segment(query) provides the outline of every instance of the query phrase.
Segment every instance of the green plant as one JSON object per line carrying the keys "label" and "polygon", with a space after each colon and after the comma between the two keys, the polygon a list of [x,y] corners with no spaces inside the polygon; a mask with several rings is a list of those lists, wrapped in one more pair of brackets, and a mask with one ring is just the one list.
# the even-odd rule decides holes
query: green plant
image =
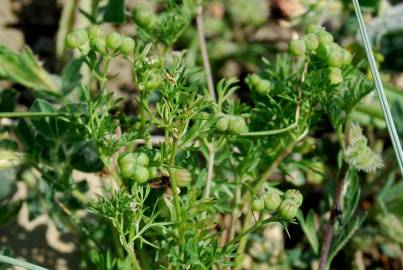
{"label": "green plant", "polygon": [[[323,164],[316,160],[309,165],[313,137],[327,118],[336,137],[338,180],[329,224],[337,237],[324,236],[327,266],[366,218],[357,209],[361,191],[357,171],[374,172],[384,166],[380,155],[370,148],[360,126],[352,121],[352,113],[362,98],[372,91],[373,85],[363,70],[363,62],[353,58],[350,52],[336,44],[332,34],[319,26],[308,26],[304,36],[290,42],[288,52],[279,54],[272,60],[263,58],[260,71],[246,76],[244,84],[236,78],[225,78],[214,84],[203,31],[203,9],[200,1],[166,1],[158,14],[144,6],[122,14],[132,18],[139,35],[131,37],[115,32],[104,33],[98,17],[105,10],[94,5],[92,13],[86,15],[93,23],[66,36],[66,45],[75,51],[76,57],[62,70],[61,87],[56,87],[27,49],[20,55],[3,48],[0,53],[18,71],[27,63],[27,73],[10,73],[0,64],[0,74],[37,91],[37,97],[27,112],[9,111],[0,113],[0,117],[17,118],[8,131],[17,139],[20,145],[11,151],[12,155],[1,155],[7,167],[18,166],[21,175],[35,171],[31,180],[33,196],[44,198],[43,203],[56,218],[65,220],[80,237],[81,250],[92,250],[82,258],[83,268],[90,269],[206,269],[242,268],[250,241],[275,222],[286,228],[298,220],[312,248],[312,257],[318,257],[320,234],[315,227],[313,209],[303,218],[303,194],[296,188],[277,187],[274,174],[280,170],[286,177],[291,175],[293,166],[299,166],[311,173],[322,174]],[[118,75],[109,65],[117,58],[123,58],[130,68],[132,85],[136,91],[135,110],[126,111],[125,104],[130,98],[119,98],[107,84]],[[188,30],[195,15],[197,24],[200,52],[204,70],[190,61],[192,50],[173,51],[175,42]],[[96,199],[86,197],[86,190],[74,180],[73,170],[94,173],[100,180],[104,188]],[[82,80],[79,69],[84,64],[89,71],[89,81]],[[334,225],[339,207],[343,209],[342,216],[343,223]],[[120,20],[123,15],[105,12],[105,18]],[[81,209],[92,217],[80,219],[77,214]],[[240,13],[239,5],[231,8],[231,17]],[[240,92],[250,90],[250,94],[245,101]],[[253,25],[260,25],[260,18],[254,18]],[[243,25],[248,19],[241,17]],[[341,192],[348,185],[348,191]]]}

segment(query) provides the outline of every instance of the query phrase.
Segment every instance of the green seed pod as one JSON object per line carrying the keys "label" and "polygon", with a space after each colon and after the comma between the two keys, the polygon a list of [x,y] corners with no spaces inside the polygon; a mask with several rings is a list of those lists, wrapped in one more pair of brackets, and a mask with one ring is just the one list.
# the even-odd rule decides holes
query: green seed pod
{"label": "green seed pod", "polygon": [[132,54],[134,51],[135,47],[135,43],[133,39],[129,37],[123,37],[121,45],[119,49],[122,54],[127,55]]}
{"label": "green seed pod", "polygon": [[333,38],[332,34],[323,29],[321,30],[317,33],[317,34],[319,41],[320,42],[325,44],[329,44],[333,42]]}
{"label": "green seed pod", "polygon": [[158,168],[156,167],[150,167],[148,168],[149,172],[149,178],[152,179],[157,178],[158,176]]}
{"label": "green seed pod", "polygon": [[302,56],[304,55],[306,50],[305,46],[305,42],[303,40],[299,39],[298,40],[294,40],[290,42],[289,47],[289,49],[292,55],[297,56]]}
{"label": "green seed pod", "polygon": [[265,204],[263,200],[261,199],[255,199],[252,203],[252,209],[256,211],[262,211],[264,208]]}
{"label": "green seed pod", "polygon": [[277,209],[282,201],[280,195],[274,192],[267,192],[264,196],[263,201],[264,199],[265,204],[265,208],[269,211],[273,211]]}
{"label": "green seed pod", "polygon": [[104,33],[101,28],[97,25],[92,25],[87,29],[89,39],[91,40],[95,39],[102,38],[104,37]]}
{"label": "green seed pod", "polygon": [[351,64],[352,60],[352,56],[350,52],[348,50],[344,49],[342,51],[343,58],[342,56],[343,60],[343,66],[347,66],[347,65]]}
{"label": "green seed pod", "polygon": [[313,34],[314,33],[309,33],[303,37],[304,43],[305,41],[305,46],[308,51],[313,51],[317,49],[319,45],[319,41],[317,35]]}
{"label": "green seed pod", "polygon": [[328,44],[323,43],[319,43],[319,45],[316,52],[319,59],[324,60],[322,61],[327,61],[328,54],[330,51],[330,45]]}
{"label": "green seed pod", "polygon": [[330,82],[330,84],[335,85],[340,84],[343,80],[343,78],[341,70],[338,68],[336,68],[330,67],[328,71],[328,78]]}
{"label": "green seed pod", "polygon": [[135,166],[133,172],[133,174],[131,178],[136,182],[140,184],[146,183],[149,179],[149,170],[145,167],[139,166]]}
{"label": "green seed pod", "polygon": [[128,179],[132,177],[134,173],[134,169],[136,165],[134,156],[130,153],[125,153],[127,154],[122,154],[118,159],[118,163],[121,174],[123,177]]}
{"label": "green seed pod", "polygon": [[106,41],[105,39],[106,45],[107,47],[113,50],[116,50],[120,48],[122,42],[122,38],[120,34],[115,32],[111,32],[113,33],[109,33],[106,37]]}
{"label": "green seed pod", "polygon": [[322,27],[318,25],[310,24],[312,25],[308,25],[306,29],[306,33],[311,34],[309,33],[316,34],[321,30],[322,30]]}
{"label": "green seed pod", "polygon": [[182,168],[174,168],[172,169],[171,170],[171,177],[175,177],[174,178],[178,187],[185,187],[189,185],[192,181],[192,176],[190,172],[186,169]]}
{"label": "green seed pod", "polygon": [[80,47],[86,43],[87,41],[88,43],[88,36],[86,31],[84,30],[77,30],[67,35],[66,41],[66,45],[70,48],[75,49]]}
{"label": "green seed pod", "polygon": [[137,166],[142,166],[147,167],[149,163],[149,158],[147,154],[143,152],[137,152],[132,154],[134,158],[134,161]]}
{"label": "green seed pod", "polygon": [[153,27],[155,24],[157,20],[157,19],[154,13],[150,11],[143,8],[136,8],[132,13],[134,21],[141,27],[149,29]]}
{"label": "green seed pod", "polygon": [[218,131],[223,132],[227,131],[229,125],[230,119],[230,117],[228,116],[224,116],[218,120],[216,124],[216,127]]}
{"label": "green seed pod", "polygon": [[293,201],[298,206],[296,207],[300,207],[302,205],[303,197],[299,190],[295,189],[289,189],[285,192],[284,197],[284,199],[289,199]]}
{"label": "green seed pod", "polygon": [[254,75],[249,75],[246,80],[246,81],[251,89],[255,90],[259,95],[267,95],[270,91],[272,89],[272,85],[270,81],[268,80],[263,79],[259,76],[256,74],[252,74]]}
{"label": "green seed pod", "polygon": [[343,50],[341,49],[331,49],[328,53],[327,62],[329,66],[334,67],[339,67],[343,66],[344,59],[343,56]]}
{"label": "green seed pod", "polygon": [[246,132],[247,132],[248,129],[245,121],[242,117],[236,116],[232,116],[229,121],[229,124],[228,129],[232,132],[236,134],[240,134]]}
{"label": "green seed pod", "polygon": [[298,207],[293,200],[289,199],[284,199],[286,200],[283,200],[278,208],[278,213],[281,218],[288,221],[292,220],[296,215],[298,210]]}
{"label": "green seed pod", "polygon": [[106,52],[106,46],[105,39],[103,38],[98,37],[96,38],[94,37],[91,41],[91,45],[94,50],[102,54],[105,54]]}

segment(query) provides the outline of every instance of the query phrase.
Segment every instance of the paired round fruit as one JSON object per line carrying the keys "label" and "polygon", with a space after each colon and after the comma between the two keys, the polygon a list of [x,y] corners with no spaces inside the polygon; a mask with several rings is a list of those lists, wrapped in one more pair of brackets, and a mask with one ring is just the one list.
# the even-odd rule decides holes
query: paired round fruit
{"label": "paired round fruit", "polygon": [[66,45],[70,48],[75,49],[80,47],[87,43],[88,39],[88,36],[87,31],[83,30],[77,30],[67,35],[66,40]]}
{"label": "paired round fruit", "polygon": [[252,90],[256,91],[256,93],[263,96],[268,94],[271,91],[272,87],[272,83],[268,80],[262,78],[256,74],[252,74],[254,75],[249,75],[246,80],[247,83]]}
{"label": "paired round fruit", "polygon": [[237,135],[244,133],[248,131],[248,127],[247,127],[245,119],[239,116],[225,115],[219,119],[216,124],[217,131],[224,132],[228,131],[234,134],[239,134]]}
{"label": "paired round fruit", "polygon": [[343,80],[343,78],[341,70],[339,68],[329,67],[328,72],[328,78],[330,82],[331,85],[336,85],[340,84]]}
{"label": "paired round fruit", "polygon": [[263,198],[258,198],[252,201],[252,209],[255,211],[259,211],[266,210],[272,213],[276,213],[282,220],[289,221],[293,219],[296,215],[299,208],[302,204],[303,198],[302,194],[296,189],[289,189],[281,196],[279,193],[271,191],[266,192],[262,197]]}
{"label": "paired round fruit", "polygon": [[137,152],[135,153],[126,153],[121,155],[118,159],[118,163],[121,175],[126,179],[131,179],[135,181],[140,184],[142,184],[148,181],[150,177],[150,172],[147,167],[149,163],[149,158],[147,154],[142,152]]}

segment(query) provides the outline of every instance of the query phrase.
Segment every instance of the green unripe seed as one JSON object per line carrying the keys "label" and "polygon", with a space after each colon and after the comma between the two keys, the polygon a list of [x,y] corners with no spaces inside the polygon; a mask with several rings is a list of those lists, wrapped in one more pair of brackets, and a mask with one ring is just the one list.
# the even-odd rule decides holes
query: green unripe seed
{"label": "green unripe seed", "polygon": [[240,134],[246,132],[247,132],[248,129],[245,121],[242,117],[236,116],[230,117],[228,129],[232,132],[236,134]]}
{"label": "green unripe seed", "polygon": [[339,67],[343,66],[344,59],[343,58],[343,50],[341,49],[331,49],[328,53],[327,62],[329,66],[334,67]]}
{"label": "green unripe seed", "polygon": [[107,47],[113,50],[116,50],[120,48],[122,42],[122,38],[120,34],[115,32],[111,32],[113,33],[109,33],[106,37],[106,41],[105,39],[106,45]]}
{"label": "green unripe seed", "polygon": [[319,42],[323,43],[328,44],[332,43],[334,39],[333,38],[332,34],[331,34],[325,30],[323,29],[321,30],[320,30],[317,34],[319,41]]}
{"label": "green unripe seed", "polygon": [[314,33],[309,33],[303,37],[304,43],[305,41],[305,46],[308,51],[313,51],[317,49],[319,45],[319,40],[317,36],[318,35],[312,34]]}
{"label": "green unripe seed", "polygon": [[156,167],[150,167],[148,168],[149,174],[149,178],[152,179],[157,178],[158,176],[158,168]]}
{"label": "green unripe seed", "polygon": [[279,194],[278,194],[274,192],[267,192],[264,196],[263,201],[264,199],[265,204],[265,208],[269,211],[273,211],[277,209],[279,206],[282,200]]}
{"label": "green unripe seed", "polygon": [[347,65],[351,64],[352,60],[352,56],[350,52],[348,50],[344,49],[342,50],[343,66],[347,66]]}
{"label": "green unripe seed", "polygon": [[75,49],[80,47],[86,43],[87,41],[88,43],[88,35],[86,31],[84,30],[77,30],[67,35],[66,40],[66,45],[70,48]]}
{"label": "green unripe seed", "polygon": [[330,82],[331,85],[335,85],[340,84],[343,80],[343,78],[341,70],[338,68],[336,68],[330,67],[328,71],[328,78]]}
{"label": "green unripe seed", "polygon": [[174,168],[172,169],[171,170],[171,178],[172,176],[175,180],[178,187],[185,187],[189,185],[192,181],[192,176],[190,172],[186,169],[182,168]]}
{"label": "green unripe seed", "polygon": [[330,45],[323,43],[319,43],[319,45],[317,49],[316,53],[319,59],[324,60],[322,61],[327,61],[328,54],[330,51]]}
{"label": "green unripe seed", "polygon": [[296,215],[298,210],[298,207],[293,200],[289,199],[284,199],[286,200],[283,200],[278,208],[278,215],[283,219],[289,221],[293,219]]}
{"label": "green unripe seed", "polygon": [[142,166],[147,167],[149,163],[149,158],[147,154],[143,152],[137,152],[132,154],[134,158],[134,161],[137,166]]}
{"label": "green unripe seed", "polygon": [[225,116],[221,118],[217,121],[216,126],[216,127],[218,131],[223,132],[227,131],[229,125],[230,119],[230,117],[226,116]]}
{"label": "green unripe seed", "polygon": [[299,190],[295,189],[289,189],[285,192],[284,197],[284,199],[289,199],[293,201],[298,206],[296,207],[300,207],[301,206],[303,201],[303,197]]}
{"label": "green unripe seed", "polygon": [[321,26],[312,24],[310,25],[308,25],[306,29],[306,33],[311,34],[311,33],[313,34],[317,34],[322,28]]}
{"label": "green unripe seed", "polygon": [[149,170],[145,167],[139,166],[135,166],[133,172],[133,174],[131,178],[136,182],[140,184],[142,184],[146,183],[149,179]]}
{"label": "green unripe seed", "polygon": [[129,37],[123,37],[122,42],[119,49],[121,53],[125,54],[123,55],[128,55],[133,53],[135,48],[135,43],[133,39]]}
{"label": "green unripe seed", "polygon": [[252,203],[252,209],[256,211],[262,211],[264,208],[265,204],[263,200],[261,199],[255,199]]}
{"label": "green unripe seed", "polygon": [[252,74],[254,75],[249,75],[246,80],[247,84],[248,82],[249,87],[256,91],[259,95],[267,95],[270,91],[272,88],[272,83],[268,80],[263,79],[259,76],[256,74]]}
{"label": "green unripe seed", "polygon": [[157,20],[157,19],[154,13],[143,8],[135,8],[137,9],[133,10],[133,18],[136,23],[137,24],[141,27],[148,28],[148,29],[152,28],[155,24]]}
{"label": "green unripe seed", "polygon": [[96,37],[98,38],[93,38],[91,41],[91,45],[93,48],[93,49],[102,54],[105,54],[106,52],[106,45],[105,40],[104,38]]}
{"label": "green unripe seed", "polygon": [[132,160],[130,156],[124,156],[118,159],[118,163],[121,175],[126,179],[129,179],[133,177],[136,165],[135,164]]}
{"label": "green unripe seed", "polygon": [[88,31],[88,36],[90,40],[98,38],[102,38],[104,37],[104,33],[101,28],[97,25],[92,25],[88,28],[87,33]]}
{"label": "green unripe seed", "polygon": [[299,39],[298,40],[294,40],[290,42],[289,47],[290,52],[295,56],[302,56],[304,55],[306,50],[305,43],[303,40]]}

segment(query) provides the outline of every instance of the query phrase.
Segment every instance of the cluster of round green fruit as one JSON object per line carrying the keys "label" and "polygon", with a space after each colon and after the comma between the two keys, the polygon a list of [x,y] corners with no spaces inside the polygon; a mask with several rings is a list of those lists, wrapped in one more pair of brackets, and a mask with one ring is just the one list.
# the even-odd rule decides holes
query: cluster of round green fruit
{"label": "cluster of round green fruit", "polygon": [[266,210],[272,213],[276,212],[281,219],[288,220],[292,220],[296,215],[299,208],[302,204],[303,198],[302,194],[296,189],[289,189],[281,196],[275,192],[269,191],[260,198],[256,199],[252,202],[252,209],[256,211],[261,211]]}
{"label": "cluster of round green fruit", "polygon": [[290,52],[295,56],[302,56],[306,54],[316,54],[319,59],[327,63],[328,67],[328,78],[331,84],[334,85],[340,84],[343,80],[342,72],[340,68],[344,67],[350,64],[352,60],[352,56],[349,51],[341,47],[336,43],[334,41],[332,34],[325,30],[322,26],[311,25],[307,27],[305,35],[299,39],[291,41],[289,47]]}
{"label": "cluster of round green fruit", "polygon": [[150,10],[143,7],[138,7],[132,10],[132,17],[136,24],[141,27],[145,29],[150,30],[156,25],[157,21],[157,16]]}
{"label": "cluster of round green fruit", "polygon": [[256,74],[251,74],[253,75],[249,75],[246,79],[246,83],[248,84],[249,88],[255,90],[257,94],[262,95],[262,96],[266,95],[270,92],[272,88],[272,84],[271,81],[267,80],[262,78]]}
{"label": "cluster of round green fruit", "polygon": [[120,172],[123,178],[133,180],[140,184],[146,183],[150,179],[156,178],[158,173],[157,167],[149,167],[149,161],[150,163],[149,157],[146,153],[142,152],[135,152],[133,153],[125,153],[119,156],[118,161]]}
{"label": "cluster of round green fruit", "polygon": [[217,121],[216,126],[217,130],[221,132],[225,132],[229,131],[234,134],[240,134],[244,133],[248,131],[248,128],[246,124],[245,119],[240,116],[230,115],[224,115]]}
{"label": "cluster of round green fruit", "polygon": [[131,38],[120,34],[116,32],[112,32],[105,35],[105,33],[101,30],[99,26],[94,25],[85,30],[83,29],[77,30],[67,35],[66,44],[69,48],[74,49],[80,49],[84,54],[88,53],[90,49],[105,55],[105,54],[114,53],[112,54],[120,53],[124,55],[129,55],[133,53],[135,49],[135,41]]}

